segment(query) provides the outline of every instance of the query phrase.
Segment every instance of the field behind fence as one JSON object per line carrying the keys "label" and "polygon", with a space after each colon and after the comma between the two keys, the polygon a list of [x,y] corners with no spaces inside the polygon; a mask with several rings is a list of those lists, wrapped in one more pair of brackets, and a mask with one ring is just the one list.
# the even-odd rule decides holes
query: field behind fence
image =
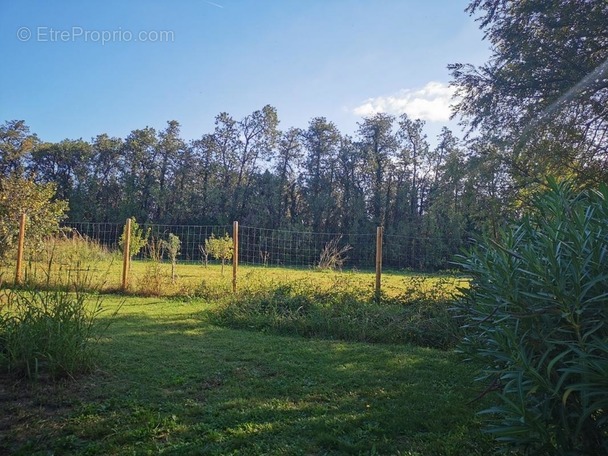
{"label": "field behind fence", "polygon": [[[380,292],[400,288],[395,281],[406,272],[435,270],[449,267],[453,252],[441,252],[432,238],[412,238],[385,234],[381,228],[368,234],[318,233],[302,231],[274,230],[238,225],[197,226],[189,225],[142,225],[143,231],[149,235],[149,244],[168,240],[171,234],[180,239],[180,250],[176,257],[178,267],[172,268],[167,253],[155,257],[149,248],[142,248],[131,261],[121,253],[120,241],[125,225],[110,223],[85,223],[64,223],[60,235],[33,248],[29,246],[25,235],[25,246],[17,256],[15,282],[26,280],[33,284],[65,284],[88,281],[91,287],[101,289],[131,291],[154,295],[180,295],[213,291],[218,292],[237,291],[237,280],[241,285],[259,279],[279,281],[304,279],[316,273],[312,280],[332,287],[332,281],[341,280],[327,273],[341,271],[358,275],[358,283],[380,296]],[[228,235],[238,256],[223,267],[205,251],[205,242],[212,237],[221,238]],[[382,276],[382,268],[392,272]],[[294,271],[286,275],[285,268]]]}
{"label": "field behind fence", "polygon": [[[339,249],[346,247],[344,269],[374,270],[376,262],[376,231],[365,234],[333,233],[318,233],[306,231],[276,230],[239,225],[239,263],[245,265],[308,268],[318,267],[321,254],[329,243],[335,242]],[[385,268],[399,270],[433,271],[450,268],[450,261],[456,252],[446,250],[438,239],[431,237],[411,237],[394,235],[383,233],[382,261]],[[170,233],[178,236],[181,242],[181,249],[178,256],[179,262],[203,262],[201,247],[212,234],[218,238],[226,234],[234,238],[233,225],[166,225],[152,224],[143,226],[145,230],[150,229],[151,238],[166,239]],[[64,227],[98,242],[110,250],[119,250],[118,242],[124,228],[124,224],[80,222],[82,223],[64,223]],[[134,259],[145,259],[147,254],[144,248]]]}

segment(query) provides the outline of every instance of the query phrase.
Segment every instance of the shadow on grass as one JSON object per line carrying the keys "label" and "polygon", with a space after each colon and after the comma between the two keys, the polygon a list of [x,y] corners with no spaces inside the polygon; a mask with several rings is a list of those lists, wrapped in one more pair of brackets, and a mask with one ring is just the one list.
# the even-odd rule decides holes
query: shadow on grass
{"label": "shadow on grass", "polygon": [[[462,363],[451,353],[400,346],[359,344],[279,336],[220,328],[205,323],[206,315],[198,310],[152,316],[145,313],[117,316],[101,346],[100,368],[95,374],[69,386],[56,387],[70,389],[68,410],[57,414],[45,413],[40,421],[30,414],[26,424],[9,425],[0,443],[0,449],[17,454],[153,454],[397,454],[471,455],[491,452],[488,441],[479,433],[474,408],[466,403],[476,394],[471,390],[472,368]],[[41,410],[53,401],[48,398],[38,394],[36,402]],[[13,403],[12,413],[19,415],[19,407]]]}

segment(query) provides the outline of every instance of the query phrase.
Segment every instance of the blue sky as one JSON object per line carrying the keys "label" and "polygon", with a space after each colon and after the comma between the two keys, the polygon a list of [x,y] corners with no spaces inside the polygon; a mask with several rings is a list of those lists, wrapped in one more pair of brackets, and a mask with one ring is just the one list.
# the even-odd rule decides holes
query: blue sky
{"label": "blue sky", "polygon": [[483,63],[490,54],[475,21],[464,12],[467,0],[162,0],[96,1],[0,0],[0,47],[4,58],[0,78],[0,120],[23,119],[43,140],[89,139],[100,133],[124,137],[133,129],[146,127],[164,128],[167,120],[179,120],[185,139],[194,139],[213,130],[214,117],[224,110],[238,119],[268,104],[277,107],[281,128],[306,127],[312,117],[325,116],[346,133],[353,133],[362,117],[378,111],[407,114],[427,120],[429,137],[436,135],[442,125],[456,126],[446,120],[449,95],[447,63]]}

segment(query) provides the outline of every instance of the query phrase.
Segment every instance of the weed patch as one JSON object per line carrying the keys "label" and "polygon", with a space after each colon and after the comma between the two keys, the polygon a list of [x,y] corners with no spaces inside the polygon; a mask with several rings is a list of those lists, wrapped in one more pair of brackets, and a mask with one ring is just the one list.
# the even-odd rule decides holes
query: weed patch
{"label": "weed patch", "polygon": [[260,284],[223,300],[209,315],[213,323],[235,328],[271,331],[280,334],[294,334],[304,336],[364,342],[393,343],[410,343],[421,346],[445,349],[452,348],[458,340],[458,328],[449,313],[449,300],[443,297],[438,299],[405,297],[388,299],[377,303],[373,298],[373,293],[348,280],[335,281],[333,287],[323,288],[311,281],[302,281],[276,284],[272,283]]}

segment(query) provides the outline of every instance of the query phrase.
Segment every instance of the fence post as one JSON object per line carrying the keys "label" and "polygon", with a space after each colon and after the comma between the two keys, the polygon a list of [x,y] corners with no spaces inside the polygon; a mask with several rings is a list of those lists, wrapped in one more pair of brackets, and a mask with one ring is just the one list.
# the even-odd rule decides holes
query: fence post
{"label": "fence post", "polygon": [[237,277],[239,252],[238,251],[239,243],[238,236],[239,232],[238,227],[238,221],[234,221],[233,224],[233,277],[232,281],[233,291],[235,294],[237,287]]}
{"label": "fence post", "polygon": [[128,274],[130,266],[130,253],[131,231],[131,218],[127,218],[125,226],[123,250],[123,262],[122,285],[122,290],[126,292],[128,285]]}
{"label": "fence post", "polygon": [[26,224],[26,214],[22,213],[20,217],[19,233],[18,242],[17,261],[15,279],[15,284],[18,285],[22,282],[22,265],[23,259],[24,243]]}
{"label": "fence post", "polygon": [[376,275],[375,290],[376,300],[379,302],[381,294],[381,286],[382,264],[382,251],[383,231],[383,227],[378,225],[376,236]]}

